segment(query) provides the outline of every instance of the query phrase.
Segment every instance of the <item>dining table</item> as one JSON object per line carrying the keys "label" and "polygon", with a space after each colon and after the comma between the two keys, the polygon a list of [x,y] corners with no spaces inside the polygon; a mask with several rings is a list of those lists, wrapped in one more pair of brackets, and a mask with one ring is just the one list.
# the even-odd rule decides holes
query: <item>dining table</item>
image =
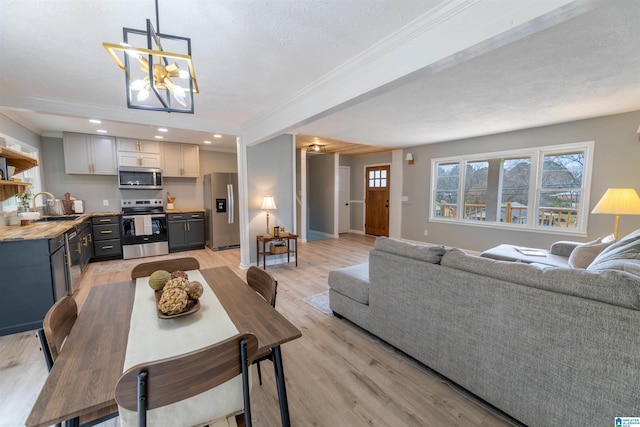
{"label": "dining table", "polygon": [[[123,373],[136,286],[134,280],[93,286],[49,374],[26,422],[26,427],[43,427],[70,420],[72,425],[81,415],[107,409],[116,404],[114,391],[117,381]],[[301,331],[270,305],[227,266],[198,270],[213,292],[237,329],[240,333],[251,332],[258,338],[258,353],[268,349],[272,350],[282,427],[290,425],[289,413],[281,349],[280,345],[301,337]]]}

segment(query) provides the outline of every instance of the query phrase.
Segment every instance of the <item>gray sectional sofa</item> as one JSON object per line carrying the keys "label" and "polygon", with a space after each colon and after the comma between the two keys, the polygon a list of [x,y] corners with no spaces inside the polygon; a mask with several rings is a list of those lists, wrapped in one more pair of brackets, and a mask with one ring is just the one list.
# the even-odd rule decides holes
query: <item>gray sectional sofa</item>
{"label": "gray sectional sofa", "polygon": [[586,269],[557,268],[541,265],[502,261],[470,255],[458,249],[416,244],[379,237],[370,253],[369,263],[331,271],[329,277],[331,309],[453,381],[528,426],[613,426],[615,417],[640,416],[640,230],[603,250]]}

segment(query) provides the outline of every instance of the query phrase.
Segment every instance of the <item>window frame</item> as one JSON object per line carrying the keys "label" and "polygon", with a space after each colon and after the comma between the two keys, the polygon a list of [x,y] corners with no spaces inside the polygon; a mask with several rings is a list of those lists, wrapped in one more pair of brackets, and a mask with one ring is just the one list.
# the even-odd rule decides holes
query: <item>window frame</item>
{"label": "window frame", "polygon": [[[579,142],[526,148],[437,158],[431,159],[431,182],[429,198],[429,211],[428,220],[432,222],[451,223],[490,228],[565,235],[586,236],[588,228],[591,183],[593,164],[594,141]],[[503,159],[522,157],[530,157],[531,163],[527,209],[533,212],[538,212],[540,201],[540,193],[545,190],[542,186],[542,180],[544,161],[545,156],[562,154],[577,151],[582,151],[584,156],[584,165],[581,185],[579,189],[581,195],[577,227],[569,227],[551,226],[538,224],[537,215],[527,215],[526,222],[522,224],[517,224],[498,221],[482,221],[464,218],[465,185],[467,170],[467,163],[482,161],[487,161],[497,158]],[[439,165],[457,164],[459,168],[457,210],[455,217],[444,217],[436,215],[436,201],[438,169]],[[497,190],[501,195],[502,175]]]}

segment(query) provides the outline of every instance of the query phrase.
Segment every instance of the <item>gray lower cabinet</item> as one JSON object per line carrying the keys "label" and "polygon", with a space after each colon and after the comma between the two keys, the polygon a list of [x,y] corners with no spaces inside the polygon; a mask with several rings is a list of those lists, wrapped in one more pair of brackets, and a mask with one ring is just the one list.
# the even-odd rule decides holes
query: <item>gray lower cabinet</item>
{"label": "gray lower cabinet", "polygon": [[122,259],[122,245],[120,227],[120,215],[108,216],[93,217],[91,220],[92,226],[93,248],[93,259],[97,260],[118,259]]}
{"label": "gray lower cabinet", "polygon": [[204,249],[205,241],[204,218],[204,213],[198,212],[194,213],[167,214],[168,224],[169,252],[175,252],[196,249]]}
{"label": "gray lower cabinet", "polygon": [[2,280],[0,282],[0,335],[6,335],[36,329],[42,327],[43,318],[56,299],[61,294],[66,294],[65,259],[64,245],[59,243],[65,241],[63,237],[55,239],[21,240],[17,241],[4,241],[0,243],[0,258],[3,262]]}

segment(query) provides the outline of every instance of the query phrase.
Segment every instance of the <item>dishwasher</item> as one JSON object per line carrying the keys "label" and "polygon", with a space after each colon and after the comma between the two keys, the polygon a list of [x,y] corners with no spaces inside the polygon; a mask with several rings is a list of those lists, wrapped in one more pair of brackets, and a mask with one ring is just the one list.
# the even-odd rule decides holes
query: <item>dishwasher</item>
{"label": "dishwasher", "polygon": [[70,296],[73,293],[80,281],[82,273],[81,266],[81,256],[82,252],[80,239],[77,232],[75,227],[65,233],[65,243],[67,254],[67,273],[68,279],[67,283],[68,287],[67,291]]}

